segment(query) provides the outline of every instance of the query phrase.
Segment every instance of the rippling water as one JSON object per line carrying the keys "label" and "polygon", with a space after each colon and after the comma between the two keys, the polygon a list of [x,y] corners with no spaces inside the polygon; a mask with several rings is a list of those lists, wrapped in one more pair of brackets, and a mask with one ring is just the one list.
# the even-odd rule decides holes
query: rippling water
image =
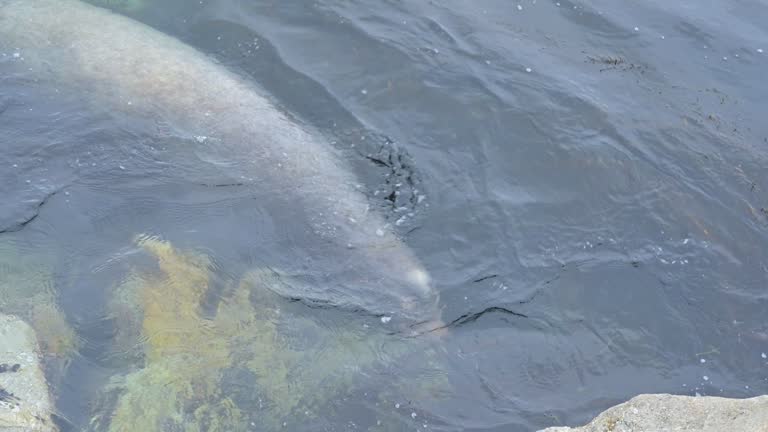
{"label": "rippling water", "polygon": [[[168,133],[150,116],[105,110],[72,89],[50,87],[23,73],[24,53],[5,46],[0,57],[0,283],[16,288],[25,281],[53,300],[75,332],[75,356],[50,374],[63,430],[82,430],[96,417],[119,411],[120,386],[148,365],[152,354],[190,350],[190,342],[242,337],[226,362],[207,351],[200,351],[192,385],[205,387],[214,373],[221,392],[196,390],[186,403],[205,407],[209,399],[234,401],[254,430],[364,430],[527,431],[549,426],[582,423],[607,407],[639,393],[658,392],[746,397],[768,392],[768,295],[768,135],[765,75],[768,65],[768,5],[755,1],[702,2],[384,1],[146,1],[136,9],[118,9],[207,53],[268,91],[284,108],[315,126],[339,145],[359,150],[349,157],[377,203],[428,268],[439,291],[448,331],[439,337],[408,338],[383,332],[377,318],[268,297],[234,303],[237,285],[265,263],[300,258],[322,265],[298,239],[305,226],[284,204],[274,203],[268,187],[245,186],[214,150],[189,152],[190,144]],[[162,292],[175,286],[198,286],[202,291],[189,298],[201,309],[187,322],[176,303],[151,316],[144,303],[143,321],[130,306],[113,307],[131,282]],[[188,342],[162,346],[145,332],[153,315],[163,325],[179,325]],[[216,321],[238,304],[264,320],[237,324],[247,332],[231,333],[231,323]],[[409,178],[421,199],[405,200],[391,193]],[[313,393],[295,404],[287,395]],[[156,243],[136,242],[136,235],[146,235]]]}

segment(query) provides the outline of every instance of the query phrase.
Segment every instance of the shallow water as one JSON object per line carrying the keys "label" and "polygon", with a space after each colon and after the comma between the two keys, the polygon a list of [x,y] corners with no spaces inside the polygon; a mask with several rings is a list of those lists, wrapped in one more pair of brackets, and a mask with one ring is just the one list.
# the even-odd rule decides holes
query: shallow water
{"label": "shallow water", "polygon": [[[699,2],[507,2],[286,1],[224,0],[199,2],[146,0],[146,8],[127,13],[202,50],[265,88],[285,109],[314,125],[341,146],[358,149],[350,158],[371,194],[432,274],[450,329],[440,338],[411,338],[379,332],[378,319],[343,310],[309,308],[290,302],[276,306],[294,321],[311,323],[290,329],[295,347],[343,333],[374,356],[339,357],[357,384],[348,390],[328,392],[319,416],[285,418],[289,430],[375,430],[528,431],[548,426],[581,424],[605,408],[639,393],[659,392],[746,397],[768,392],[768,308],[768,135],[765,75],[768,65],[768,7],[759,2],[735,1],[701,6]],[[116,288],[132,271],[157,272],[156,263],[133,242],[137,234],[157,235],[182,250],[205,254],[211,261],[211,293],[218,296],[250,270],[297,257],[322,265],[302,241],[303,220],[270,197],[270,189],[240,185],[239,177],[212,153],[188,152],[189,144],[164,132],[154,119],[100,109],[75,91],[41,85],[18,71],[25,58],[12,51],[0,53],[0,240],[24,256],[49,262],[53,292],[82,343],[56,388],[62,430],[83,430],[106,381],[138,366],[113,354],[119,320],[108,306]],[[241,394],[257,392],[228,368],[221,388],[256,413],[265,407]],[[400,178],[411,178],[424,200],[386,201]],[[310,371],[316,364],[308,357],[296,363]],[[424,378],[440,388],[425,391]],[[322,345],[306,352],[328,352]],[[0,265],[0,278],[11,272]]]}

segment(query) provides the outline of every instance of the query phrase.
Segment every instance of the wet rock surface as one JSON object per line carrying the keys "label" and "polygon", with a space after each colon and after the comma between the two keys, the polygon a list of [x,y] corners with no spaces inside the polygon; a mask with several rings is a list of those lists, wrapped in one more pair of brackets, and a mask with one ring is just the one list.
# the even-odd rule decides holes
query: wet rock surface
{"label": "wet rock surface", "polygon": [[0,314],[0,432],[52,432],[57,430],[50,418],[52,405],[45,378],[40,364],[37,340],[33,329],[23,321],[13,316]]}
{"label": "wet rock surface", "polygon": [[573,428],[567,427],[551,427],[540,432],[652,432],[681,431],[711,432],[740,431],[763,432],[768,431],[768,395],[747,399],[734,399],[715,397],[703,397],[675,396],[667,394],[649,394],[637,396],[626,402],[606,410],[585,426]]}

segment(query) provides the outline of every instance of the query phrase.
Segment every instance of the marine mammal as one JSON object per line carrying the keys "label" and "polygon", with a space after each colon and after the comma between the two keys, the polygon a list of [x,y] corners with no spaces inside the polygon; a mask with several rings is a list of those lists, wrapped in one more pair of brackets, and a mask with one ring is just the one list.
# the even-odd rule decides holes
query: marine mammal
{"label": "marine mammal", "polygon": [[423,265],[387,224],[381,214],[371,209],[365,195],[356,189],[356,178],[337,151],[309,126],[278,108],[255,84],[228,70],[202,53],[174,38],[128,18],[77,0],[0,0],[0,50],[18,49],[32,74],[34,72],[42,83],[71,86],[109,108],[151,113],[175,129],[191,136],[213,137],[222,151],[236,156],[239,162],[250,167],[254,183],[264,185],[289,202],[296,202],[304,208],[314,234],[325,239],[332,253],[337,253],[347,261],[343,279],[328,278],[332,285],[301,287],[289,294],[325,304],[356,307],[377,315],[394,315],[415,323],[438,320],[437,294]]}

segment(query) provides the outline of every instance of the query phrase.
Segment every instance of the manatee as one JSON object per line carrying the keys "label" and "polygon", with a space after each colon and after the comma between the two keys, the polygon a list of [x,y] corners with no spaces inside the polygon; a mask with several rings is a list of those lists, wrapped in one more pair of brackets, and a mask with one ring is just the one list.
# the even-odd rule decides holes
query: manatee
{"label": "manatee", "polygon": [[303,214],[309,233],[321,246],[310,252],[327,264],[327,268],[308,271],[300,265],[283,271],[287,276],[279,294],[312,304],[358,310],[412,327],[439,326],[440,314],[438,296],[423,265],[376,208],[371,206],[348,162],[338,150],[317,130],[279,107],[267,93],[251,81],[226,68],[206,55],[174,38],[136,21],[78,0],[0,0],[0,52],[18,52],[24,74],[31,74],[40,85],[72,89],[104,109],[118,110],[155,119],[179,136],[211,138],[203,140],[189,139],[190,145],[215,146],[216,155],[223,155],[245,171],[253,184]]}
{"label": "manatee", "polygon": [[146,0],[93,0],[92,2],[93,4],[102,6],[116,10],[130,12],[136,12],[142,10],[146,5]]}

